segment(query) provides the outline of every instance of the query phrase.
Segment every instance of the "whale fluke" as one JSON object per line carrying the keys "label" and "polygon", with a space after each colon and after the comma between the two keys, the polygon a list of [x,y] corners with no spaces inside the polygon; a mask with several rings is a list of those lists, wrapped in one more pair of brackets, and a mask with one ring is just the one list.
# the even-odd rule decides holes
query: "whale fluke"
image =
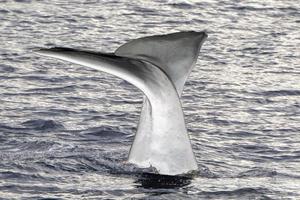
{"label": "whale fluke", "polygon": [[178,175],[185,174],[198,169],[189,138],[186,129],[180,99],[185,81],[196,61],[202,44],[207,36],[205,32],[189,32],[182,32],[165,35],[153,36],[133,40],[121,46],[113,53],[92,52],[67,48],[59,48],[41,49],[35,53],[52,57],[89,67],[114,75],[125,80],[139,88],[145,95],[144,103],[137,132],[132,146],[130,152],[128,161],[142,168],[153,168],[158,174],[171,175]]}
{"label": "whale fluke", "polygon": [[165,35],[160,35],[141,38],[132,40],[125,44],[121,46],[115,51],[115,55],[132,58],[143,60],[150,62],[157,66],[166,73],[175,85],[179,95],[181,95],[183,88],[185,82],[189,74],[196,63],[199,53],[200,48],[207,37],[207,34],[204,32],[198,32],[191,31],[187,32],[182,32]]}

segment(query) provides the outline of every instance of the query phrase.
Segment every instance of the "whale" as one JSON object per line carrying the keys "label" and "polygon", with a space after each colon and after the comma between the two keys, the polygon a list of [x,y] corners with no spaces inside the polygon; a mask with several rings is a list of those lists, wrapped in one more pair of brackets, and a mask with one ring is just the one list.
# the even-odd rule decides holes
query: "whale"
{"label": "whale", "polygon": [[160,35],[149,36],[131,40],[118,48],[112,53],[108,53],[89,51],[62,47],[42,48],[34,51],[39,55],[46,56],[81,65],[114,75],[130,83],[142,91],[144,96],[142,108],[139,121],[133,142],[131,146],[127,162],[133,164],[139,168],[147,168],[152,169],[153,173],[160,175],[167,175],[174,176],[195,173],[198,169],[198,167],[186,126],[180,98],[186,81],[197,61],[201,47],[207,37],[207,33],[203,31],[198,32],[194,31],[186,31]]}

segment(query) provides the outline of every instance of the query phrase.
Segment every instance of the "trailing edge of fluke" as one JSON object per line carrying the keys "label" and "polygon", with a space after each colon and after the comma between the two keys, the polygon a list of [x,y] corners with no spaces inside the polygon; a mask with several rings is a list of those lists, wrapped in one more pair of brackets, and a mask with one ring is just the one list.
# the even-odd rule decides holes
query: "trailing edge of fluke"
{"label": "trailing edge of fluke", "polygon": [[207,36],[206,32],[198,32],[191,31],[187,32],[180,32],[164,35],[150,36],[132,40],[119,47],[113,54],[85,51],[67,48],[60,48],[40,49],[36,53],[42,55],[60,59],[112,74],[133,84],[145,94],[144,101],[137,132],[129,155],[128,161],[142,168],[150,168],[155,169],[155,173],[167,175],[178,175],[187,174],[198,169],[196,161],[185,125],[184,117],[181,105],[180,98],[185,82],[189,74],[196,63],[200,49]]}

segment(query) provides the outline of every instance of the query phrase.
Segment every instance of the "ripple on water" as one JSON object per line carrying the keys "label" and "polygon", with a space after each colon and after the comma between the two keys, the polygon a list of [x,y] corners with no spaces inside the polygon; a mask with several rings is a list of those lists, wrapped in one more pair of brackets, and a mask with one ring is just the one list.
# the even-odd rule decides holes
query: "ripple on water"
{"label": "ripple on water", "polygon": [[53,120],[33,119],[35,120],[29,120],[22,123],[22,125],[28,128],[30,128],[34,130],[49,130],[62,129],[65,127],[62,124]]}

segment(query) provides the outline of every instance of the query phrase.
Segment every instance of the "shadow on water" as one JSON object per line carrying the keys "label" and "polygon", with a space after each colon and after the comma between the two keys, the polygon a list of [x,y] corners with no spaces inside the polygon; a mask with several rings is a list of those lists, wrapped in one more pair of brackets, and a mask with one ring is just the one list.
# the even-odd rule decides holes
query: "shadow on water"
{"label": "shadow on water", "polygon": [[158,189],[167,189],[178,188],[189,185],[191,182],[192,178],[190,177],[182,176],[178,176],[162,175],[150,173],[143,173],[138,176],[136,181],[134,182],[138,184],[137,187],[149,188]]}

